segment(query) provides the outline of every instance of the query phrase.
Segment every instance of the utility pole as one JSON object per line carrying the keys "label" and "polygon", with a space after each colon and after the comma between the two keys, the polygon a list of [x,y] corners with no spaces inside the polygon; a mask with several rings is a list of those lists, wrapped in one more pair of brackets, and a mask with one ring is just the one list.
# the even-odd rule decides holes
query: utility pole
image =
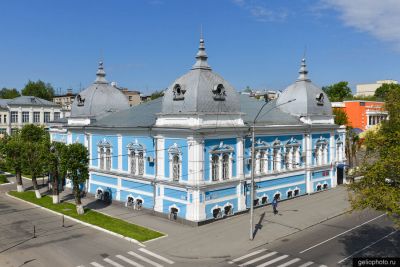
{"label": "utility pole", "polygon": [[[251,182],[250,186],[251,190],[250,195],[251,199],[250,206],[250,240],[254,240],[254,202],[255,184],[254,180],[255,172],[255,126],[257,119],[259,116],[264,107],[268,104],[268,99],[266,95],[265,97],[265,101],[266,101],[262,107],[261,107],[254,120],[251,128],[252,136],[252,141],[251,139],[252,144],[251,151]],[[294,101],[297,99],[292,99],[280,104],[275,106],[268,110],[263,114],[264,116],[268,113],[274,109],[278,107]]]}

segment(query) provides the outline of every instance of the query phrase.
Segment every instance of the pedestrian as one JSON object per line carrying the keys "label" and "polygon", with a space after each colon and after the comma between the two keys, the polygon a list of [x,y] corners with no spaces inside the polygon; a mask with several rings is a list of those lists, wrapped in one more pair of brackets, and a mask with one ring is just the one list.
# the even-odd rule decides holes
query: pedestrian
{"label": "pedestrian", "polygon": [[278,205],[278,197],[279,196],[275,195],[273,200],[272,203],[273,211],[274,215],[278,213],[277,207]]}

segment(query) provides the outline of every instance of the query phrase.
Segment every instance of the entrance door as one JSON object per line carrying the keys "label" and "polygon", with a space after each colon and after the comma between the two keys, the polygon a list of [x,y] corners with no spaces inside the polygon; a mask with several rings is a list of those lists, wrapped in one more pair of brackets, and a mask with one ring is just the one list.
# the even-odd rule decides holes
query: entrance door
{"label": "entrance door", "polygon": [[345,169],[341,166],[338,166],[337,169],[337,183],[338,185],[343,184],[344,170]]}

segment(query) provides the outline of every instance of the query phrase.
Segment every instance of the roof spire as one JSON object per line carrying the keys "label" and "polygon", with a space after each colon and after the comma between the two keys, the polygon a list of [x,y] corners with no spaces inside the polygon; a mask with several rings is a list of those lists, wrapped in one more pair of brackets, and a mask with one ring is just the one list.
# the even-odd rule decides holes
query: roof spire
{"label": "roof spire", "polygon": [[299,74],[300,74],[297,80],[298,81],[311,81],[308,78],[307,73],[308,75],[308,71],[306,67],[306,62],[305,58],[303,58],[301,64],[301,66],[299,70]]}
{"label": "roof spire", "polygon": [[108,83],[106,79],[105,78],[106,74],[103,67],[103,63],[101,60],[99,63],[98,71],[97,69],[96,76],[97,76],[95,82],[96,83]]}
{"label": "roof spire", "polygon": [[196,55],[196,62],[193,66],[192,69],[202,69],[211,70],[210,66],[208,65],[207,60],[208,57],[205,51],[205,48],[203,36],[203,31],[201,26],[199,50]]}

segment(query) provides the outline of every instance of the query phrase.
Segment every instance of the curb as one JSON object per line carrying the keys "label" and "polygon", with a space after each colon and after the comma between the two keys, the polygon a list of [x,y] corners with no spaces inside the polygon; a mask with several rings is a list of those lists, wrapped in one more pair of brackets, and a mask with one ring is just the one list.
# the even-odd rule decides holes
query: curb
{"label": "curb", "polygon": [[109,234],[118,237],[127,241],[131,243],[134,243],[142,247],[147,247],[139,241],[135,239],[124,236],[103,228],[84,222],[64,214],[51,210],[41,206],[22,199],[13,196],[6,192],[5,194],[9,197],[29,204],[34,206],[40,208],[57,215],[62,216],[78,223]]}
{"label": "curb", "polygon": [[0,186],[2,186],[14,184],[15,183],[11,181],[11,182],[0,184]]}

